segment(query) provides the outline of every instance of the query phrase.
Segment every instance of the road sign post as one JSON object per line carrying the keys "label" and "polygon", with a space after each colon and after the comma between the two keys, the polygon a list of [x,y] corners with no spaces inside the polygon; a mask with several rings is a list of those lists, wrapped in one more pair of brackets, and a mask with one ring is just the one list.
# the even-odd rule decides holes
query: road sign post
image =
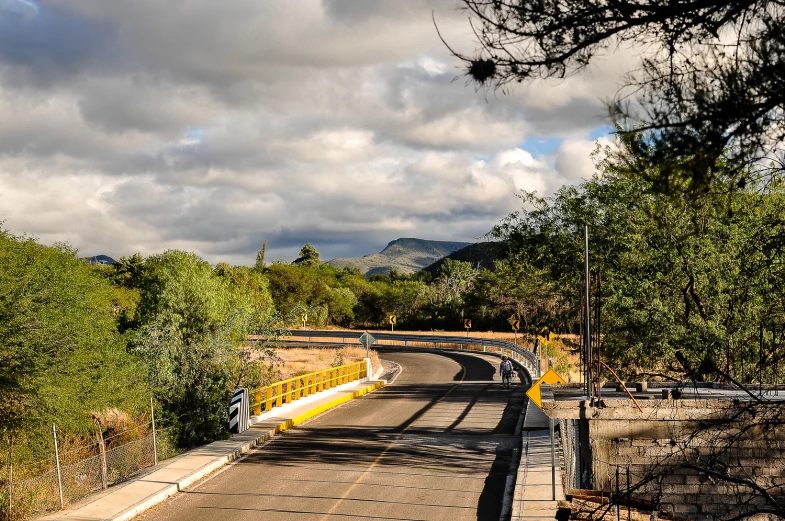
{"label": "road sign post", "polygon": [[366,350],[366,358],[370,357],[369,356],[369,350],[370,346],[374,343],[376,339],[372,335],[365,331],[358,339],[361,344],[365,346]]}
{"label": "road sign post", "polygon": [[552,474],[552,500],[556,502],[556,487],[555,464],[555,450],[554,419],[549,417],[550,430],[551,452]]}
{"label": "road sign post", "polygon": [[303,326],[302,325],[303,329],[306,329],[307,318],[307,314],[302,314],[301,317],[302,322]]}
{"label": "road sign post", "polygon": [[466,319],[465,317],[464,322],[464,327],[466,330],[466,335],[468,338],[469,334],[469,330],[470,330],[472,326],[471,323],[471,319]]}
{"label": "road sign post", "polygon": [[391,326],[391,332],[394,332],[394,328],[397,323],[397,316],[395,315],[390,315],[389,318],[389,322]]}
{"label": "road sign post", "polygon": [[517,346],[517,332],[520,328],[520,321],[516,319],[515,319],[511,321],[511,326],[513,330],[514,334],[514,342]]}

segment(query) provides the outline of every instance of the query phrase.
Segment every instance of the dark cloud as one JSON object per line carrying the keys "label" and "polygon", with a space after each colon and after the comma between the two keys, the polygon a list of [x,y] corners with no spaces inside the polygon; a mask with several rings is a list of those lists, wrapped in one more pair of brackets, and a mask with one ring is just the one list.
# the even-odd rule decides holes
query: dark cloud
{"label": "dark cloud", "polygon": [[[473,240],[518,206],[518,189],[550,191],[591,171],[584,157],[593,145],[585,136],[602,121],[602,97],[609,89],[611,74],[528,87],[509,95],[479,91],[459,80],[460,65],[437,38],[431,17],[433,11],[442,34],[455,46],[473,48],[470,27],[454,1],[304,0],[296,4],[242,0],[219,4],[211,0],[108,2],[104,0],[48,0],[37,7],[26,0],[0,0],[0,216],[14,232],[29,231],[46,241],[70,240],[87,254],[149,254],[169,248],[192,250],[214,260],[250,264],[263,239],[271,240],[268,256],[294,258],[304,242],[315,244],[325,258],[372,253],[398,237],[413,236],[441,240]],[[521,143],[547,136],[562,142],[540,157],[518,148]]]}
{"label": "dark cloud", "polygon": [[13,69],[17,83],[26,80],[43,85],[49,85],[66,77],[73,77],[93,68],[112,68],[112,64],[118,57],[118,50],[115,46],[116,34],[113,24],[92,20],[56,6],[42,5],[38,9],[16,12],[0,11],[0,63]]}

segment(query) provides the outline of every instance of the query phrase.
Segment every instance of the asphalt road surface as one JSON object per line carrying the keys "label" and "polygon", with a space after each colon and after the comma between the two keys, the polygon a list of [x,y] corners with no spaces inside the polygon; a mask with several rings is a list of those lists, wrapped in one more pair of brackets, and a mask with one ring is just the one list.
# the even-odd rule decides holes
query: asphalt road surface
{"label": "asphalt road surface", "polygon": [[498,521],[513,447],[517,446],[514,432],[524,401],[526,387],[517,380],[511,390],[502,389],[498,372],[499,358],[451,352],[419,352],[382,349],[382,357],[400,364],[404,369],[394,384],[346,404],[282,434],[217,475],[148,513],[145,518],[166,521],[263,520],[277,521],[390,520],[455,521],[464,520]]}

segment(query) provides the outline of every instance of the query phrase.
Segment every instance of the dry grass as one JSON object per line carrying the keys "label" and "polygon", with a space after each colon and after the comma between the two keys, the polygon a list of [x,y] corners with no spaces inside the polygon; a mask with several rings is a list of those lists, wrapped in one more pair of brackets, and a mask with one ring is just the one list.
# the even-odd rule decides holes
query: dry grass
{"label": "dry grass", "polygon": [[[307,348],[279,348],[276,352],[283,362],[279,369],[282,379],[287,379],[295,376],[328,369],[342,360],[342,364],[347,364],[362,360],[365,356],[365,347],[344,346],[339,348],[325,348],[321,347]],[[371,349],[369,353],[374,372],[381,364],[378,353]]]}

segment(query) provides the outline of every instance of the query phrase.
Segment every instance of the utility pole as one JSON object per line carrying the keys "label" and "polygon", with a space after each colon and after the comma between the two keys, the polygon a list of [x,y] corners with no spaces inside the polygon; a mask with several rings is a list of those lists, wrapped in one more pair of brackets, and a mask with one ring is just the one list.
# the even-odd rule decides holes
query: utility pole
{"label": "utility pole", "polygon": [[591,319],[590,294],[589,250],[589,232],[588,225],[585,225],[584,231],[585,253],[584,257],[585,279],[585,311],[584,315],[585,321],[585,332],[584,336],[585,342],[585,353],[584,358],[585,364],[584,368],[585,372],[586,392],[588,397],[592,400],[592,373],[591,368],[592,360],[590,323]]}

